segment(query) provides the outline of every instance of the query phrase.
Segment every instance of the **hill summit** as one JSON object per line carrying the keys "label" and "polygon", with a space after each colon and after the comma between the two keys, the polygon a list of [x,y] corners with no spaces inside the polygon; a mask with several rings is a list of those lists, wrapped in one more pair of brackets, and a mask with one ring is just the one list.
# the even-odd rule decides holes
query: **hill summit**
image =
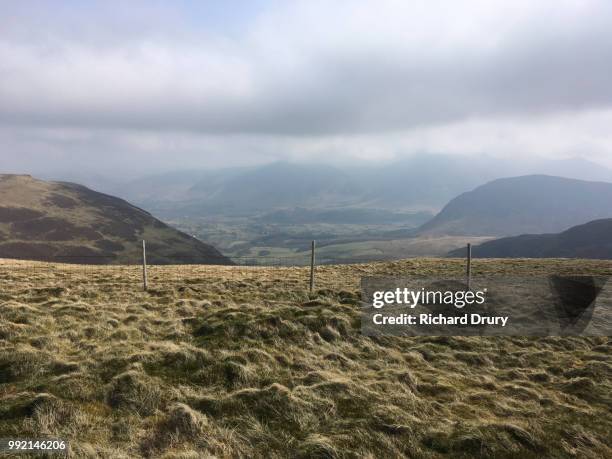
{"label": "hill summit", "polygon": [[147,241],[148,259],[153,263],[191,263],[231,264],[231,262],[213,247],[202,242],[163,223],[147,212],[121,199],[94,191],[78,184],[62,182],[49,182],[36,179],[28,175],[6,175],[0,175],[0,257],[42,260],[68,261],[74,263],[106,264],[111,263],[131,263],[140,259],[142,238]]}
{"label": "hill summit", "polygon": [[542,175],[532,175],[494,180],[471,191],[462,194],[449,202],[434,218],[422,226],[419,231],[423,234],[465,235],[476,236],[510,236],[531,233],[554,233],[594,220],[612,216],[612,183],[594,182]]}

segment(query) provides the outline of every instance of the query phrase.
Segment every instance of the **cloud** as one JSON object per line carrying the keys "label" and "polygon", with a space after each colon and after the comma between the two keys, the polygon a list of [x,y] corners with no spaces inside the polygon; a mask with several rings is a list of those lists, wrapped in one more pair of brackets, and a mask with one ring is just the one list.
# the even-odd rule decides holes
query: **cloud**
{"label": "cloud", "polygon": [[612,3],[605,1],[396,1],[392,0],[327,2],[310,0],[291,2],[245,2],[240,13],[229,13],[207,3],[96,2],[89,7],[66,1],[50,12],[48,2],[8,4],[0,26],[0,122],[3,136],[14,150],[62,153],[79,146],[81,153],[113,149],[118,156],[172,153],[189,158],[231,154],[233,161],[261,160],[273,157],[318,156],[389,157],[408,151],[453,150],[506,154],[519,148],[545,154],[611,155],[612,140],[598,130],[612,108],[612,87],[607,80],[612,71]]}
{"label": "cloud", "polygon": [[16,172],[29,171],[38,174],[55,173],[60,175],[68,169],[93,172],[113,176],[132,176],[145,173],[196,167],[213,168],[235,165],[250,165],[280,160],[330,162],[342,164],[356,161],[390,161],[406,155],[427,153],[431,154],[484,155],[511,158],[517,161],[535,157],[562,158],[586,158],[612,167],[612,144],[608,129],[612,122],[612,109],[576,112],[568,112],[545,116],[536,115],[490,119],[476,118],[445,124],[419,127],[401,131],[378,133],[295,136],[263,135],[219,135],[184,132],[123,129],[41,128],[22,127],[0,128],[0,143],[9,155],[0,155],[0,170]]}

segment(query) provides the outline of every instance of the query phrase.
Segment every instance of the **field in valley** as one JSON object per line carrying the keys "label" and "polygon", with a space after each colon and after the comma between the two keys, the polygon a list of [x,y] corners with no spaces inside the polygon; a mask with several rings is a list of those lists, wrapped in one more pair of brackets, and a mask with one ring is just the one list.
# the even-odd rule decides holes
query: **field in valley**
{"label": "field in valley", "polygon": [[[571,457],[612,457],[612,344],[609,338],[364,337],[359,330],[359,280],[362,275],[462,276],[463,260],[415,259],[392,262],[318,267],[315,293],[307,292],[308,268],[185,266],[152,266],[148,293],[141,290],[139,267],[74,266],[0,260],[0,438],[49,436],[69,439],[73,457],[154,457],[177,458],[222,457],[302,457],[306,458],[381,457],[481,457],[514,458]],[[473,275],[612,274],[612,262],[576,260],[475,260]]]}
{"label": "field in valley", "polygon": [[169,221],[172,225],[187,233],[212,244],[228,257],[274,257],[287,259],[293,265],[309,265],[311,241],[316,239],[317,247],[317,258],[320,263],[350,263],[420,257],[444,257],[452,250],[465,247],[468,242],[475,245],[488,241],[492,237],[478,236],[455,236],[437,235],[433,236],[411,234],[416,229],[404,225],[387,223],[383,224],[278,223],[274,224],[255,221],[257,217],[217,217],[217,220],[203,221],[192,219]]}

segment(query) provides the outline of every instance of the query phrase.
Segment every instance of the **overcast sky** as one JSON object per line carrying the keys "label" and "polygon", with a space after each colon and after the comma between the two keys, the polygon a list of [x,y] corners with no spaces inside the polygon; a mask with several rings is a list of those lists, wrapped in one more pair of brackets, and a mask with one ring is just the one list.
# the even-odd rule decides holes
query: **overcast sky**
{"label": "overcast sky", "polygon": [[581,157],[612,166],[612,2],[604,0],[420,1],[397,0],[214,1],[23,1],[0,0],[0,171],[32,172],[79,169],[104,173],[127,173],[138,167],[145,171],[258,163],[281,159],[327,161],[390,159],[419,152],[510,156]]}

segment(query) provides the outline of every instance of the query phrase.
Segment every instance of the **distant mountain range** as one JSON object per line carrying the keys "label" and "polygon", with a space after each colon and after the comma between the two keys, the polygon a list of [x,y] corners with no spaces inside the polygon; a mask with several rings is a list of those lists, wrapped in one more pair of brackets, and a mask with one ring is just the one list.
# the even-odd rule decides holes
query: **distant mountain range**
{"label": "distant mountain range", "polygon": [[540,175],[527,176],[499,179],[478,187],[453,199],[431,220],[419,228],[418,233],[424,235],[509,236],[530,233],[546,233],[557,232],[593,220],[612,216],[612,183],[595,182]]}
{"label": "distant mountain range", "polygon": [[164,224],[147,212],[119,198],[96,192],[77,184],[62,182],[49,182],[38,180],[26,175],[0,175],[0,257],[98,264],[139,262],[141,255],[141,239],[147,239],[148,260],[153,263],[183,263],[188,262],[222,264],[232,263],[213,247]]}
{"label": "distant mountain range", "polygon": [[[509,161],[483,156],[465,157],[449,155],[416,155],[393,163],[373,164],[351,164],[340,167],[320,164],[305,164],[278,162],[260,166],[211,170],[178,171],[150,176],[122,183],[94,178],[92,183],[96,188],[136,203],[163,218],[192,217],[204,217],[212,215],[257,215],[283,209],[337,209],[341,208],[384,209],[395,211],[437,211],[456,196],[497,178],[538,173],[587,180],[612,181],[612,171],[590,162],[578,159],[557,161],[547,160],[535,160],[524,162]],[[371,220],[371,213],[365,216]]]}
{"label": "distant mountain range", "polygon": [[[493,240],[474,247],[472,251],[473,256],[484,258],[577,258],[612,259],[612,218],[593,221],[574,227],[557,234],[530,234]],[[465,249],[457,249],[448,254],[452,257],[465,257]]]}

